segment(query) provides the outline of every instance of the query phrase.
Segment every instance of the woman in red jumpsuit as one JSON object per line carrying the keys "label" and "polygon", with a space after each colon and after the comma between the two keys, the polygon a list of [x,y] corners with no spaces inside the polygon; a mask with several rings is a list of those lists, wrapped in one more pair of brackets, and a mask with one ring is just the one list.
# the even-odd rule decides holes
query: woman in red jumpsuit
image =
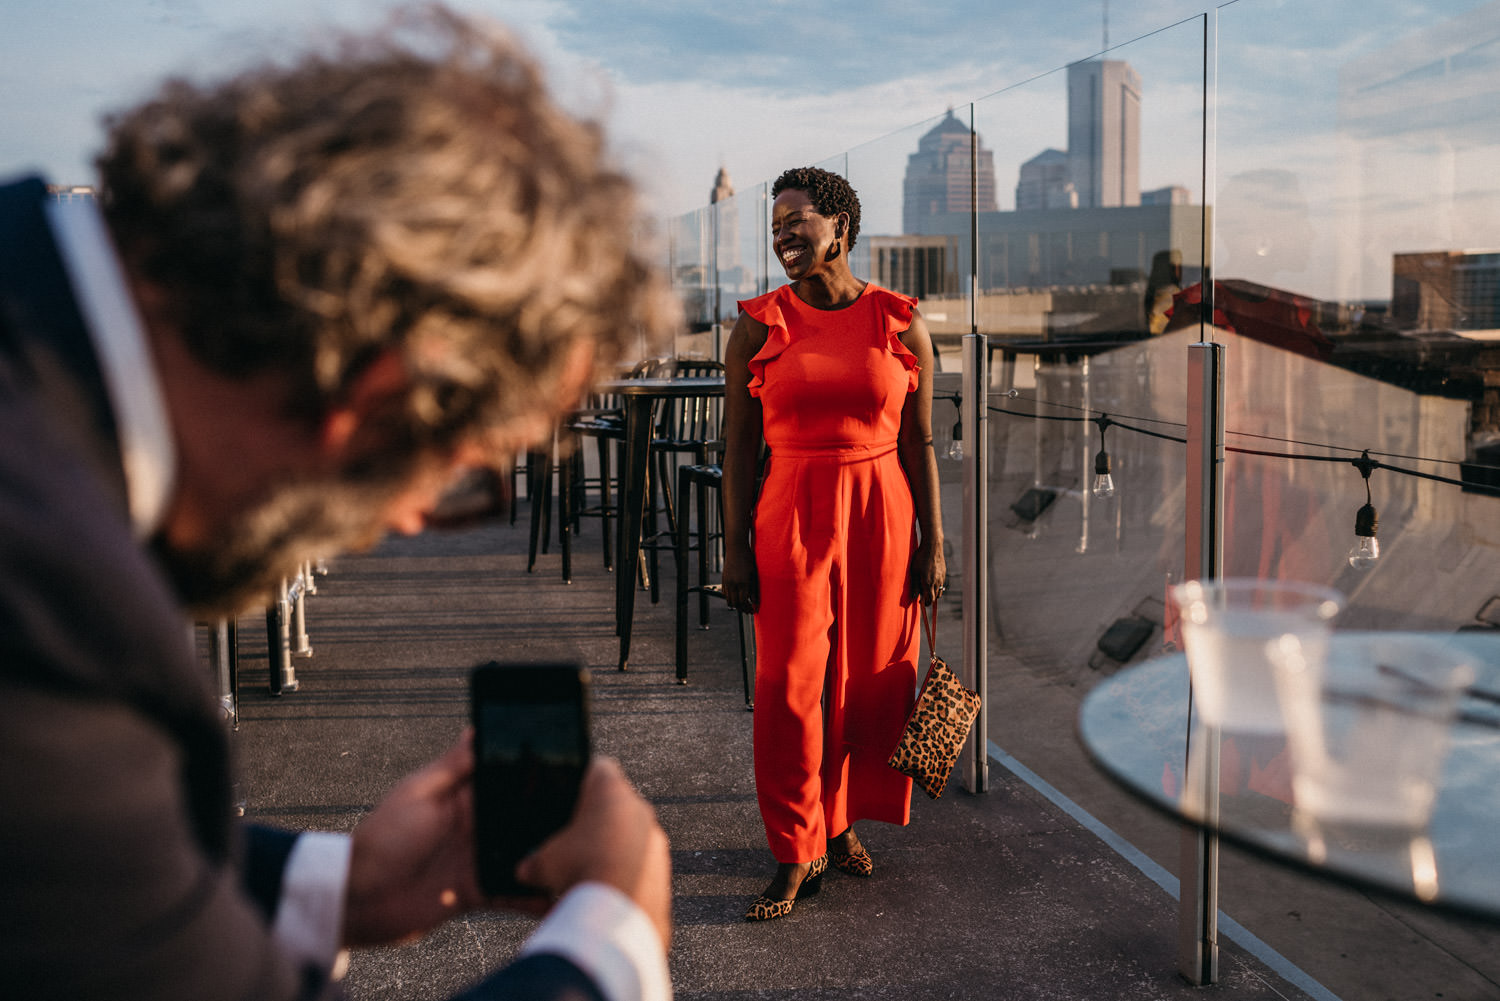
{"label": "woman in red jumpsuit", "polygon": [[[779,918],[816,889],[829,864],[853,875],[870,876],[874,863],[852,828],[859,819],[907,823],[912,782],[887,764],[913,700],[917,683],[919,606],[941,595],[945,574],[936,462],[931,441],[932,346],[914,300],[855,278],[847,261],[859,229],[859,200],[844,178],[813,167],[787,171],[773,184],[772,242],[790,283],[744,303],[726,352],[726,450],[724,461],[725,595],[732,607],[755,612],[757,664],[753,755],[758,799],[777,873],[746,915],[751,920]],[[762,441],[770,455],[761,467]]]}

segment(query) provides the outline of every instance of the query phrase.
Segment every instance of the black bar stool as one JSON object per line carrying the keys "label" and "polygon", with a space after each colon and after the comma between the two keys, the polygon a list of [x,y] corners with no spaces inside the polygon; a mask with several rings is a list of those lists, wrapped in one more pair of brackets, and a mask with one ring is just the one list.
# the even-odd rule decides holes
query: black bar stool
{"label": "black bar stool", "polygon": [[[675,531],[676,581],[676,671],[679,684],[687,684],[687,630],[689,594],[699,594],[699,623],[701,629],[708,629],[708,598],[712,596],[723,599],[722,583],[710,583],[710,556],[722,538],[711,530],[707,494],[712,489],[717,497],[722,497],[722,469],[717,464],[681,465],[677,471],[677,513]],[[745,612],[737,615],[743,683],[747,710],[754,707],[752,674],[755,660],[753,617]],[[697,584],[691,586],[688,581],[688,553],[694,549],[698,552]],[[696,544],[692,539],[688,502],[689,497],[693,498],[698,529]]]}

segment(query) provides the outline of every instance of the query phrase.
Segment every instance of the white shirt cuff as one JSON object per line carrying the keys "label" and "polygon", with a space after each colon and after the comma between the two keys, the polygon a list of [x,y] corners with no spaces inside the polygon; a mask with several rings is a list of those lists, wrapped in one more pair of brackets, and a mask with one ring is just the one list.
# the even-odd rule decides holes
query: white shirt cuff
{"label": "white shirt cuff", "polygon": [[332,972],[339,957],[352,842],[349,835],[325,832],[307,832],[298,837],[289,855],[282,879],[282,895],[276,911],[272,932],[281,948],[300,963]]}
{"label": "white shirt cuff", "polygon": [[568,891],[522,948],[521,955],[544,953],[558,955],[572,961],[593,979],[609,1001],[671,1001],[672,990],[665,952],[654,925],[641,909],[621,891],[602,883],[584,883]]}

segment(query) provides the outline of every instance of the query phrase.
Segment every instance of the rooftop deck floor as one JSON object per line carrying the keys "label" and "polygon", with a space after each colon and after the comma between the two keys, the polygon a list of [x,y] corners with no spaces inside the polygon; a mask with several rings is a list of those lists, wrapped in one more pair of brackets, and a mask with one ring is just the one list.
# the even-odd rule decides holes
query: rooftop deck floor
{"label": "rooftop deck floor", "polygon": [[[467,533],[390,540],[372,553],[335,559],[306,607],[314,655],[296,661],[301,690],[278,697],[266,693],[264,631],[257,617],[241,622],[241,725],[236,735],[249,817],[286,826],[348,830],[397,779],[445,749],[467,722],[467,668],[481,660],[577,658],[592,669],[596,748],[617,758],[657,809],[673,844],[677,931],[671,966],[678,999],[1165,999],[1496,999],[1497,934],[1307,879],[1225,850],[1223,906],[1271,946],[1244,939],[1223,943],[1220,983],[1206,990],[1187,985],[1175,971],[1176,904],[1169,892],[1097,834],[1090,815],[1170,869],[1176,828],[1115,790],[1086,763],[1072,733],[1081,687],[991,670],[991,791],[973,796],[954,786],[936,803],[917,793],[909,827],[866,824],[860,830],[878,865],[869,881],[830,873],[821,892],[779,923],[746,924],[741,914],[773,869],[754,801],[750,714],[744,706],[732,618],[716,603],[711,630],[691,632],[691,684],[675,684],[671,600],[638,602],[630,672],[618,673],[611,610],[614,578],[602,569],[596,525],[587,525],[574,553],[574,583],[562,583],[555,549],[528,575],[524,518]],[[352,999],[446,998],[510,955],[534,924],[525,917],[498,914],[463,917],[417,944],[355,953],[346,982]],[[1042,789],[1016,774],[1045,776]]]}

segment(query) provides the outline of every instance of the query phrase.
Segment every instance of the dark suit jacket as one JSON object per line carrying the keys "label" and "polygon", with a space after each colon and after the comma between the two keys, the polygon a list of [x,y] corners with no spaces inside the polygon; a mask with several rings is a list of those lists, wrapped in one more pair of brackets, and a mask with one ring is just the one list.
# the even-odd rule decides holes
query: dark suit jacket
{"label": "dark suit jacket", "polygon": [[[0,994],[37,999],[288,999],[338,996],[321,971],[297,969],[269,933],[280,876],[294,836],[270,831],[243,831],[231,820],[227,741],[206,677],[185,643],[185,619],[162,573],[132,537],[112,414],[91,346],[44,217],[45,186],[33,178],[0,188],[0,986]],[[598,998],[597,989],[574,965],[558,958],[538,955],[504,970],[470,997]]]}

